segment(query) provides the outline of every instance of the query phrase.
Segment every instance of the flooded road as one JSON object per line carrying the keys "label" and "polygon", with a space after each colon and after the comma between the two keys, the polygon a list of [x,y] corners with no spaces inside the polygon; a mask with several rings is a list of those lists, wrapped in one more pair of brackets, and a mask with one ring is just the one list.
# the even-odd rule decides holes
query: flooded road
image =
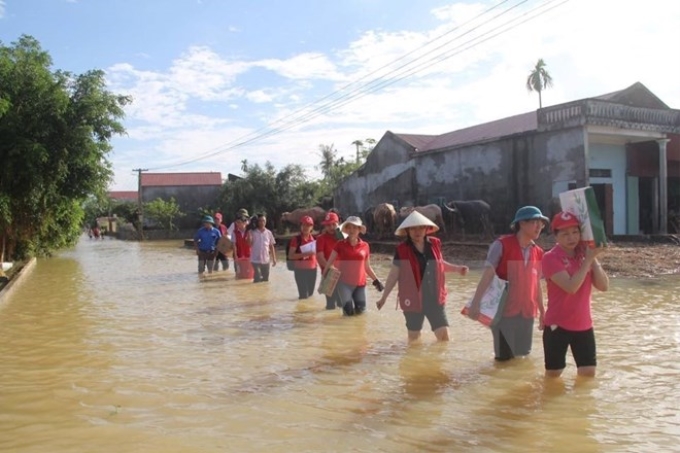
{"label": "flooded road", "polygon": [[[375,311],[376,292],[369,290],[369,311],[363,317],[343,318],[338,311],[326,311],[322,295],[299,303],[292,274],[282,264],[272,269],[271,282],[258,284],[234,280],[232,271],[217,274],[206,282],[198,282],[194,255],[178,242],[135,243],[110,240],[96,242],[84,238],[75,249],[38,262],[35,270],[0,310],[0,452],[272,452],[389,451],[524,452],[528,451],[631,452],[677,451],[680,437],[680,293],[677,275],[651,280],[614,280],[608,293],[595,295],[594,315],[598,345],[598,378],[577,381],[571,357],[562,380],[544,381],[540,333],[534,335],[534,351],[529,358],[501,365],[493,364],[491,332],[458,314],[464,302],[473,292],[480,273],[448,277],[451,344],[436,344],[426,321],[422,344],[407,346],[403,315],[394,309],[395,294],[381,312]],[[378,274],[386,278],[389,260],[374,262]]]}

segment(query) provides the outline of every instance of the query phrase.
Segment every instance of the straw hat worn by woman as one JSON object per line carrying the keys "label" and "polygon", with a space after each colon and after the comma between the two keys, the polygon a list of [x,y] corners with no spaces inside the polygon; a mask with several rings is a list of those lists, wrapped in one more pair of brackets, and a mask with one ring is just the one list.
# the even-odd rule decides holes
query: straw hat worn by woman
{"label": "straw hat worn by woman", "polygon": [[443,258],[440,239],[428,235],[438,231],[438,226],[418,212],[413,211],[397,229],[395,234],[406,239],[397,248],[383,294],[377,304],[378,309],[382,308],[394,286],[398,283],[398,303],[404,313],[409,341],[420,339],[424,319],[427,318],[438,341],[449,341],[448,321],[445,310],[446,295],[445,272],[455,272],[463,276],[467,275],[468,267],[449,263]]}

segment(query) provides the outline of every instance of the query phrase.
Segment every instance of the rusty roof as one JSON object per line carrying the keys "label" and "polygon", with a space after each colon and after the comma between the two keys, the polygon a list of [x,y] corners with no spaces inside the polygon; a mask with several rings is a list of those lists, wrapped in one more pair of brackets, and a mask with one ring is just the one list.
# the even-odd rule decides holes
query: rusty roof
{"label": "rusty roof", "polygon": [[[439,135],[393,134],[407,143],[417,152],[422,152],[439,150],[488,141],[537,130],[538,126],[537,110],[485,123]],[[665,109],[669,107],[640,82],[621,90],[585,99],[595,99],[628,105],[650,108]]]}
{"label": "rusty roof", "polygon": [[429,143],[437,137],[436,135],[428,135],[406,134],[394,134],[417,150],[420,150],[426,147],[428,143]]}
{"label": "rusty roof", "polygon": [[200,172],[196,173],[141,173],[141,187],[157,187],[180,186],[222,186],[222,178],[220,172]]}
{"label": "rusty roof", "polygon": [[534,111],[462,129],[436,136],[405,134],[395,134],[403,140],[410,144],[418,152],[422,152],[443,149],[490,140],[513,135],[536,130],[537,128],[537,113]]}
{"label": "rusty roof", "polygon": [[108,194],[109,198],[115,200],[138,200],[138,191],[109,191]]}

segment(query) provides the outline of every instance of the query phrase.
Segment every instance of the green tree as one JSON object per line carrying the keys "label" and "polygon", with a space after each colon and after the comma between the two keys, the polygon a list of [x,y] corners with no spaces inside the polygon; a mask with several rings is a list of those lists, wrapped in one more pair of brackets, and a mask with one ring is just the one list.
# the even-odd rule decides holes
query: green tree
{"label": "green tree", "polygon": [[538,92],[539,98],[539,109],[542,108],[542,91],[545,89],[553,86],[553,80],[546,68],[547,66],[541,57],[537,62],[535,66],[531,71],[526,81],[526,87],[529,92],[535,91]]}
{"label": "green tree", "polygon": [[72,244],[77,240],[84,217],[83,203],[88,195],[104,193],[113,174],[107,156],[111,149],[110,140],[114,135],[124,134],[125,130],[119,121],[124,115],[123,107],[132,101],[129,97],[113,94],[106,90],[104,71],[94,70],[78,75],[67,72],[51,70],[52,59],[31,36],[22,36],[18,41],[7,46],[0,42],[0,169],[0,234],[11,259],[36,254],[47,254],[57,248]]}
{"label": "green tree", "polygon": [[246,164],[242,166],[243,175],[240,179],[225,182],[219,201],[220,207],[226,215],[225,221],[229,222],[238,209],[245,208],[252,214],[262,212],[267,214],[272,225],[276,227],[281,213],[302,207],[308,207],[313,205],[318,201],[319,183],[309,180],[303,167],[297,164],[290,164],[282,169],[277,171],[270,162],[266,162],[264,166]]}
{"label": "green tree", "polygon": [[331,145],[322,145],[319,145],[319,153],[321,160],[317,168],[322,174],[322,178],[318,195],[318,199],[332,196],[333,191],[340,183],[345,178],[357,170],[365,162],[368,152],[364,147],[358,155],[358,160],[354,162],[347,161],[342,157],[338,157],[338,151]]}
{"label": "green tree", "polygon": [[174,220],[185,215],[180,209],[175,199],[172,196],[169,201],[158,198],[150,202],[144,203],[144,210],[146,217],[156,221],[164,229],[171,231],[177,229],[174,224]]}

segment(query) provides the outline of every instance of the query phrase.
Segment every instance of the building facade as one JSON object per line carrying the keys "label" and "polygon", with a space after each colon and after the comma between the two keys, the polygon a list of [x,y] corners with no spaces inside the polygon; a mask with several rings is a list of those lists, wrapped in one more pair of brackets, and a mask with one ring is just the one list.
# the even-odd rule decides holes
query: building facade
{"label": "building facade", "polygon": [[185,216],[177,220],[176,224],[179,229],[196,228],[200,223],[200,208],[206,208],[215,206],[220,194],[223,184],[220,172],[205,172],[203,173],[141,173],[140,185],[141,201],[145,203],[150,202],[159,198],[165,201],[174,199]]}
{"label": "building facade", "polygon": [[484,199],[492,206],[491,218],[497,231],[506,231],[509,221],[518,207],[528,204],[536,205],[548,213],[554,212],[557,194],[568,189],[590,185],[594,188],[609,235],[664,234],[673,228],[675,215],[680,211],[680,111],[670,108],[643,85],[637,83],[626,89],[597,97],[570,102],[440,135],[424,135],[385,133],[361,168],[344,180],[334,194],[335,204],[342,212],[357,213],[383,202],[390,202],[398,206],[438,203],[454,200]]}

